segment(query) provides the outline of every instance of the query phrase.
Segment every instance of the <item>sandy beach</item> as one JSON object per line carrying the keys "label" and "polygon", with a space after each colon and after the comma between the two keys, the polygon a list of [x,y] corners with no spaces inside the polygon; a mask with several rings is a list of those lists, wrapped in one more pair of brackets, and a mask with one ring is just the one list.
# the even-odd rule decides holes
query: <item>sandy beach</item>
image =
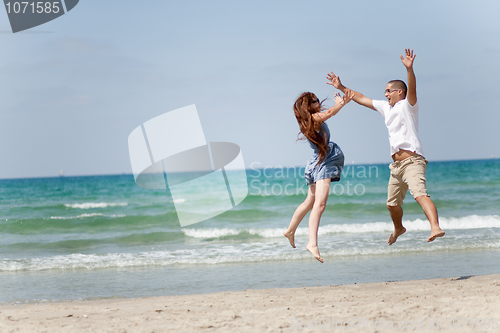
{"label": "sandy beach", "polygon": [[427,332],[441,331],[458,332],[500,332],[500,274],[493,275],[396,282],[390,282],[284,289],[268,289],[181,296],[44,303],[40,304],[6,305],[0,306],[0,332],[265,332],[328,331],[343,330],[363,332],[412,331]]}

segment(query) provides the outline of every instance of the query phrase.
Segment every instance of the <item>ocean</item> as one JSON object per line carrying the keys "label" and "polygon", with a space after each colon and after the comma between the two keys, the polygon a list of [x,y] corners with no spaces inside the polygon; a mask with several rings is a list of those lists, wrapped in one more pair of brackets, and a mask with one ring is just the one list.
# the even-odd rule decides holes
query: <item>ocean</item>
{"label": "ocean", "polygon": [[251,168],[247,170],[249,194],[241,203],[229,211],[205,221],[180,228],[174,203],[168,191],[142,189],[135,184],[133,175],[117,175],[0,180],[0,303],[22,303],[195,294],[234,290],[295,287],[467,276],[500,273],[500,159],[480,160],[429,162],[427,172],[428,192],[438,208],[441,227],[447,234],[431,243],[426,241],[430,233],[429,223],[420,207],[408,192],[404,206],[404,224],[408,231],[391,246],[387,246],[387,237],[394,230],[385,203],[389,170],[387,164],[361,165],[346,165],[340,182],[332,184],[327,206],[320,223],[318,243],[325,264],[318,263],[305,248],[308,239],[307,216],[296,231],[296,249],[292,248],[283,234],[295,209],[305,198],[307,191],[303,177],[303,168]]}

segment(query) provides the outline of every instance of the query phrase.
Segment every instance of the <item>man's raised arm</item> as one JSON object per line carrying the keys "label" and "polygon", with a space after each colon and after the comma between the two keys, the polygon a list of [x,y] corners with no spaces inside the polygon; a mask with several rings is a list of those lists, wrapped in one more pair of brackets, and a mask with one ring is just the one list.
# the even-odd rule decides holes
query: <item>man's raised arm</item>
{"label": "man's raised arm", "polygon": [[[357,103],[361,105],[369,108],[373,110],[377,110],[373,107],[373,104],[372,99],[369,98],[360,93],[353,90],[350,90],[353,95],[354,95],[352,99],[353,100]],[[333,86],[341,91],[345,94],[345,90],[347,89],[341,82],[339,76],[334,76],[336,75],[332,72],[328,74],[327,75],[327,79],[330,80],[326,83]]]}
{"label": "man's raised arm", "polygon": [[405,49],[405,57],[400,55],[403,64],[407,69],[407,75],[408,89],[406,98],[409,103],[413,106],[417,103],[416,82],[416,78],[413,69],[413,64],[416,54],[414,56],[413,50]]}

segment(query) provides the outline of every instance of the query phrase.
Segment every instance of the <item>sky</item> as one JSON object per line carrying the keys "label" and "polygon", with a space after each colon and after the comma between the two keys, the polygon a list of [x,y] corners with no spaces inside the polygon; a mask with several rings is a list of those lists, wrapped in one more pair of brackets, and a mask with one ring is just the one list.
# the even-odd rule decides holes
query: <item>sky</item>
{"label": "sky", "polygon": [[[159,115],[192,104],[196,104],[206,140],[231,142],[239,145],[247,168],[304,166],[313,153],[306,142],[296,140],[299,129],[291,107],[301,92],[312,91],[330,107],[336,90],[326,83],[326,74],[333,70],[345,85],[373,99],[384,99],[385,84],[392,79],[406,79],[406,71],[399,57],[408,47],[417,54],[414,65],[419,106],[419,133],[426,159],[430,161],[500,158],[500,116],[497,98],[500,69],[500,2],[455,0],[406,2],[389,0],[314,1],[249,1],[81,0],[75,8],[57,19],[23,32],[12,33],[6,11],[0,10],[0,178],[56,177],[62,169],[66,176],[132,173],[128,149],[128,136],[137,126]],[[332,139],[343,149],[347,164],[389,163],[391,159],[387,133],[382,115],[351,102],[328,121]]]}

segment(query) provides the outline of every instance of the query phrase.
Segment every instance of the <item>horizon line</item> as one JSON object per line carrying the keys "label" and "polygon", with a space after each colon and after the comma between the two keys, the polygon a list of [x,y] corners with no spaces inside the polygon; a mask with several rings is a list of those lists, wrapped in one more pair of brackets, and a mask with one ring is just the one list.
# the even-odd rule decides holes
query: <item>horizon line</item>
{"label": "horizon line", "polygon": [[[0,178],[0,180],[10,180],[27,179],[62,178],[92,177],[107,176],[119,176],[128,175],[133,176],[132,172],[129,173],[123,172],[121,173],[106,173],[102,174],[70,175],[39,176],[21,177],[4,178]],[[494,157],[488,158],[468,159],[446,160],[434,160],[428,162],[430,163],[455,162],[477,161],[490,160],[500,160],[500,158]],[[237,169],[225,170],[228,171],[255,170],[262,170],[266,168],[276,169],[285,168],[297,168],[306,167],[303,165],[299,166],[266,166],[259,168],[253,168],[247,167],[244,169]],[[344,165],[357,166],[376,165],[389,164],[393,162],[378,162],[376,163],[348,163]],[[184,171],[178,171],[174,173],[181,173]]]}

